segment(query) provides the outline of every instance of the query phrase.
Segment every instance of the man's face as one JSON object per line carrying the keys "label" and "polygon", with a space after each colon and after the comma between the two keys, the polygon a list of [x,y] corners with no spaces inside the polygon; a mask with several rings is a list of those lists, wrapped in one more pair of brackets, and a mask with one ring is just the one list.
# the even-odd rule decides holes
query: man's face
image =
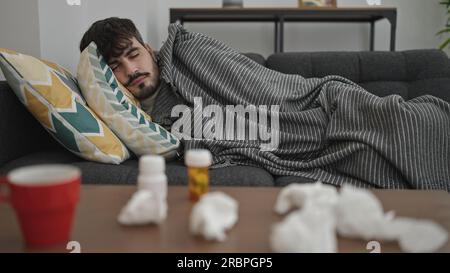
{"label": "man's face", "polygon": [[134,37],[131,40],[131,45],[117,58],[111,57],[108,63],[118,81],[126,87],[137,99],[142,100],[147,98],[155,92],[159,84],[159,75],[160,77],[159,69],[156,63],[156,59],[155,54],[148,44],[144,46]]}

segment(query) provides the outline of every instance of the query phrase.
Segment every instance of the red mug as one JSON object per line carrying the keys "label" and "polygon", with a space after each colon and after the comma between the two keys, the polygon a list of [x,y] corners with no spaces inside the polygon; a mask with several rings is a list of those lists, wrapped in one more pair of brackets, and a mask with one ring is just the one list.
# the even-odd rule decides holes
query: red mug
{"label": "red mug", "polygon": [[7,202],[11,204],[15,211],[27,246],[36,247],[47,247],[60,244],[67,243],[70,238],[71,228],[77,204],[79,200],[79,195],[81,180],[81,171],[76,167],[68,165],[52,164],[54,165],[37,165],[24,167],[16,169],[8,173],[7,177],[0,178],[0,188],[4,188],[5,183],[10,192],[0,191],[0,202]]}

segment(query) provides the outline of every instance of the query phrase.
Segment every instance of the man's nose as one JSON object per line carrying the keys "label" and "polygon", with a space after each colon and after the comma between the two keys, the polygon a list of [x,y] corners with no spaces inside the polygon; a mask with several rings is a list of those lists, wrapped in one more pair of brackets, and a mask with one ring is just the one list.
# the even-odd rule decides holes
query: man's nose
{"label": "man's nose", "polygon": [[138,70],[137,66],[135,65],[131,62],[126,62],[124,63],[126,75],[129,77],[130,77],[135,74]]}

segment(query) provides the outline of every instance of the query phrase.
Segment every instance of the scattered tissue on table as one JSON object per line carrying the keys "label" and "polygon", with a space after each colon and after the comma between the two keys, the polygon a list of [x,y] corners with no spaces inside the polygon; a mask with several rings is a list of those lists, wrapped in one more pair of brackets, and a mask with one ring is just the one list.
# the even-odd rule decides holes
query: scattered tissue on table
{"label": "scattered tissue on table", "polygon": [[335,186],[325,185],[320,182],[312,184],[291,184],[283,188],[277,198],[275,206],[275,211],[280,214],[284,214],[292,209],[305,208],[309,206],[316,207],[324,207],[333,208],[336,204],[338,200],[338,194]]}
{"label": "scattered tissue on table", "polygon": [[311,209],[298,210],[290,213],[282,222],[274,225],[270,239],[272,250],[276,252],[302,252],[325,253],[332,253],[337,251],[337,242],[335,230],[334,215],[329,209],[314,209],[310,207]]}
{"label": "scattered tissue on table", "polygon": [[336,229],[339,235],[352,238],[360,238],[366,240],[374,239],[383,240],[394,240],[398,235],[390,229],[388,225],[394,219],[394,213],[392,212],[385,214],[381,203],[374,194],[369,191],[360,189],[355,189],[350,187],[344,186],[341,190],[339,199],[336,208]]}
{"label": "scattered tissue on table", "polygon": [[210,240],[224,241],[226,237],[225,231],[231,228],[238,220],[238,204],[235,200],[224,193],[220,192],[211,192],[213,193],[208,193],[202,196],[198,202],[193,207],[190,217],[190,231],[196,235],[202,235],[205,239]]}
{"label": "scattered tissue on table", "polygon": [[402,217],[396,218],[393,212],[384,213],[381,203],[370,191],[348,187],[343,187],[340,196],[336,211],[337,227],[338,234],[345,237],[359,238],[367,240],[374,239],[384,241],[398,241],[400,248],[406,252],[433,252],[439,249],[448,239],[448,234],[442,227],[432,221],[413,219]]}
{"label": "scattered tissue on table", "polygon": [[[381,203],[374,194],[367,190],[354,188],[349,186],[343,186],[339,193],[335,187],[318,182],[314,184],[292,184],[282,189],[278,195],[274,209],[279,214],[285,214],[292,210],[283,221],[274,225],[270,237],[271,249],[276,252],[337,252],[337,234],[344,237],[355,238],[367,240],[398,241],[400,248],[406,252],[434,252],[447,242],[449,233],[433,221],[412,219],[401,217],[396,218],[394,212],[385,213]],[[165,163],[163,158],[158,156],[143,156],[140,160],[140,174],[138,178],[138,189],[119,214],[118,221],[124,225],[140,225],[152,223],[158,224],[167,218],[167,178],[165,174]],[[190,232],[196,235],[201,235],[208,240],[214,240],[223,242],[226,238],[225,232],[235,225],[238,219],[238,203],[232,198],[221,192],[214,192],[203,195],[193,208],[190,217]]]}
{"label": "scattered tissue on table", "polygon": [[381,202],[369,190],[359,189],[344,185],[339,193],[328,186],[319,182],[315,184],[292,184],[281,190],[275,205],[275,211],[281,215],[293,208],[299,209],[292,212],[280,223],[274,225],[270,239],[272,250],[276,252],[337,252],[336,233],[344,237],[368,240],[374,239],[382,241],[398,241],[400,248],[405,252],[434,252],[444,245],[448,239],[448,233],[440,226],[432,221],[412,219],[402,217],[396,218],[394,212],[384,213]]}
{"label": "scattered tissue on table", "polygon": [[432,221],[403,218],[397,218],[392,223],[393,229],[398,231],[398,242],[402,250],[406,252],[434,252],[444,245],[448,239],[448,233],[439,225]]}
{"label": "scattered tissue on table", "polygon": [[166,218],[167,214],[167,205],[165,202],[161,202],[158,197],[151,192],[146,190],[140,190],[135,193],[127,204],[122,210],[118,218],[119,222],[124,225],[141,225],[145,224],[154,223],[159,224]]}

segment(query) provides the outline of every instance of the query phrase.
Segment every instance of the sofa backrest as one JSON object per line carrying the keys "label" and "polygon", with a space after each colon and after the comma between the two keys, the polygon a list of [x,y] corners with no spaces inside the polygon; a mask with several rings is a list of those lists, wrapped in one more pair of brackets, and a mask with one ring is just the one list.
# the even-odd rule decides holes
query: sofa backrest
{"label": "sofa backrest", "polygon": [[379,96],[384,96],[397,93],[406,99],[410,99],[425,94],[430,94],[450,102],[450,62],[448,56],[442,51],[434,49],[427,50],[413,50],[398,52],[324,52],[280,53],[269,56],[265,63],[267,67],[287,74],[299,74],[305,77],[323,77],[327,75],[337,75],[345,77],[360,85],[369,91]]}

